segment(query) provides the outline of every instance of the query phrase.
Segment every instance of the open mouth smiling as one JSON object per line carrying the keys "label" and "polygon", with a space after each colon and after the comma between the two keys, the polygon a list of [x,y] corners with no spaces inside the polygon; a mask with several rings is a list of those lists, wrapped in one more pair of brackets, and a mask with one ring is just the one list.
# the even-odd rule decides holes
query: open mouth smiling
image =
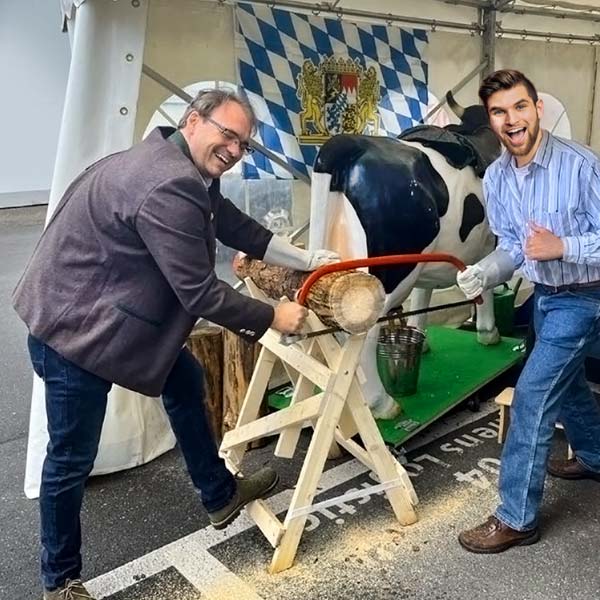
{"label": "open mouth smiling", "polygon": [[225,155],[215,152],[215,156],[226,166],[229,166],[231,162],[231,159]]}
{"label": "open mouth smiling", "polygon": [[525,136],[527,130],[526,127],[520,127],[518,128],[513,128],[506,131],[506,134],[511,141],[512,142],[518,144],[524,140]]}

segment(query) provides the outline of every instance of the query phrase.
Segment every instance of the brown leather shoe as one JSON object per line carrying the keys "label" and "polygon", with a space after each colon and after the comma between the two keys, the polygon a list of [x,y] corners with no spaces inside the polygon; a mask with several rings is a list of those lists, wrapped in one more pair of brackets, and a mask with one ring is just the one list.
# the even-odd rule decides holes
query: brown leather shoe
{"label": "brown leather shoe", "polygon": [[564,460],[550,460],[548,464],[547,470],[550,475],[560,478],[570,480],[575,480],[588,479],[600,482],[600,473],[594,472],[589,470],[574,458],[570,459]]}
{"label": "brown leather shoe", "polygon": [[538,528],[526,531],[519,531],[511,528],[503,523],[494,516],[490,516],[484,523],[472,529],[459,533],[458,540],[462,547],[471,552],[484,554],[499,553],[504,551],[514,546],[530,545],[536,543],[540,537]]}

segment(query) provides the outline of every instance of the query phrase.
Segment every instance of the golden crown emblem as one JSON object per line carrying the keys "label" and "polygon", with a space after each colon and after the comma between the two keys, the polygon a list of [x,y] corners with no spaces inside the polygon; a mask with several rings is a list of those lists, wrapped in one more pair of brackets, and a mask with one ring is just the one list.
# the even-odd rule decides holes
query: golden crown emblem
{"label": "golden crown emblem", "polygon": [[354,59],[349,58],[345,59],[341,57],[330,56],[323,59],[319,66],[322,73],[347,74],[353,73],[359,76],[363,73],[364,68],[359,62],[358,58]]}

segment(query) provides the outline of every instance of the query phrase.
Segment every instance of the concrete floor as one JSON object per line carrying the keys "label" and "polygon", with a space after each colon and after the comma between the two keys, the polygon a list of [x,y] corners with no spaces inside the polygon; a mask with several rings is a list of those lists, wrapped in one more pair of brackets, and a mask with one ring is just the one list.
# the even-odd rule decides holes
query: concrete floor
{"label": "concrete floor", "polygon": [[[295,567],[280,575],[268,575],[266,569],[273,551],[244,515],[222,534],[211,529],[175,450],[149,464],[126,472],[92,479],[88,484],[83,513],[84,539],[84,577],[95,595],[113,600],[278,599],[379,599],[474,600],[482,598],[493,600],[584,600],[600,598],[600,573],[597,567],[597,551],[600,529],[598,505],[600,485],[590,482],[548,481],[541,521],[543,538],[536,546],[515,549],[499,556],[474,556],[463,551],[456,542],[456,533],[483,520],[495,506],[499,447],[492,435],[498,422],[491,403],[484,403],[478,415],[462,410],[441,421],[413,442],[408,454],[409,468],[420,502],[420,522],[409,528],[398,527],[383,496],[375,495],[314,512],[300,546]],[[10,295],[42,229],[45,209],[37,207],[0,211],[0,325],[3,336],[0,353],[0,401],[4,411],[0,426],[0,600],[40,599],[38,576],[38,521],[36,501],[27,500],[22,493],[31,384],[31,373],[25,346],[25,329],[10,307]],[[355,462],[344,459],[329,464],[318,500],[374,485],[367,472]],[[294,461],[275,460],[283,478],[270,501],[276,512],[283,511],[296,480],[307,438]],[[272,459],[272,445],[248,454],[249,472]],[[556,452],[564,453],[564,441],[558,437]]]}

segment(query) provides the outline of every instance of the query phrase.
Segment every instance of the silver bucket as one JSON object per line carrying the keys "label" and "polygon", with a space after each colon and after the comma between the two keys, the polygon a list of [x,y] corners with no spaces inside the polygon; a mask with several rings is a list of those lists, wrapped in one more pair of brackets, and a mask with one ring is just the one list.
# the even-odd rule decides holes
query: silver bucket
{"label": "silver bucket", "polygon": [[411,395],[416,392],[421,358],[425,336],[423,332],[416,328],[406,326],[397,328],[381,328],[376,350],[377,370],[383,385],[388,394],[394,398]]}

